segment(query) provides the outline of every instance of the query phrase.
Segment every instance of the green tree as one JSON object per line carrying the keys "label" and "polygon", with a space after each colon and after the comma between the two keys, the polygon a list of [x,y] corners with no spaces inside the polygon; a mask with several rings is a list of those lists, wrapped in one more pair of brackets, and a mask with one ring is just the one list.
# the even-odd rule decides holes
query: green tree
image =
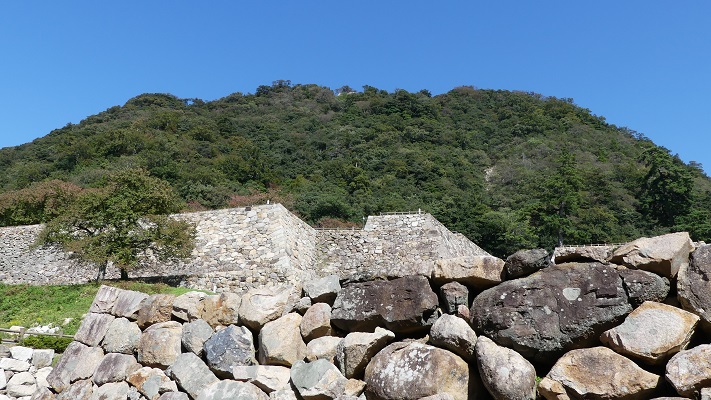
{"label": "green tree", "polygon": [[574,217],[579,209],[582,201],[581,191],[583,182],[577,166],[575,155],[564,151],[557,159],[557,165],[553,174],[544,181],[544,187],[542,191],[543,197],[539,205],[543,206],[536,211],[542,231],[541,238],[547,241],[548,238],[555,238],[558,246],[562,246],[565,239],[575,236],[575,230]]}
{"label": "green tree", "polygon": [[167,214],[179,211],[180,205],[170,185],[140,169],[131,169],[115,173],[107,177],[102,187],[83,191],[66,210],[46,224],[39,238],[40,244],[56,244],[76,254],[82,259],[96,264],[98,268],[97,279],[103,279],[108,265],[114,265],[120,270],[122,279],[127,279],[129,270],[139,267],[153,259],[160,261],[177,260],[189,256],[194,246],[195,229],[192,224],[171,218]]}
{"label": "green tree", "polygon": [[688,214],[692,204],[693,177],[690,171],[678,158],[671,155],[666,149],[659,147],[651,147],[642,153],[640,159],[649,169],[642,182],[640,198],[642,213],[651,220],[665,227],[670,227],[675,224],[677,217]]}

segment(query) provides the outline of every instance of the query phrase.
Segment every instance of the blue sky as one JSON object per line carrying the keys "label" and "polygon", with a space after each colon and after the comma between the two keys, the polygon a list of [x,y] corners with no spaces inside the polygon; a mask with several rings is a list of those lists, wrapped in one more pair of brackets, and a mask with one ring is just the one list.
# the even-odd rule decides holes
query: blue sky
{"label": "blue sky", "polygon": [[699,161],[711,172],[709,96],[711,92],[711,2],[705,1],[530,1],[359,1],[355,2],[315,1],[125,1],[115,2],[85,1],[15,1],[2,2],[0,13],[0,148],[28,142],[70,122],[74,123],[142,93],[163,92],[186,98],[216,99],[237,91],[246,93],[280,78],[297,83],[314,83],[330,87],[371,85],[381,89],[429,90],[436,95],[463,84],[483,88],[532,91],[551,96],[573,98],[575,103],[605,117],[607,121],[642,133],[687,161]]}

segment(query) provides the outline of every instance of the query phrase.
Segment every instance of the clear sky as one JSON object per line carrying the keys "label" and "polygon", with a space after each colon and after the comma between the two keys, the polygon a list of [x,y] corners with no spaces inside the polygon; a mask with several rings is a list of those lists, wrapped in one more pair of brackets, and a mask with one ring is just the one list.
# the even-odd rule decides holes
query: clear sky
{"label": "clear sky", "polygon": [[695,160],[711,172],[711,114],[707,97],[711,95],[711,1],[626,0],[570,1],[555,0],[529,1],[399,1],[248,1],[214,0],[207,2],[185,1],[33,1],[7,0],[0,4],[0,148],[28,142],[70,122],[74,123],[142,93],[165,92],[184,98],[216,99],[234,92],[253,93],[258,86],[283,78],[301,84],[312,83],[336,88],[346,85],[359,89],[365,84],[390,91],[399,88],[414,92],[425,88],[438,95],[462,84],[483,88],[532,91],[551,96],[573,98],[576,103],[616,124],[642,133],[687,161]]}

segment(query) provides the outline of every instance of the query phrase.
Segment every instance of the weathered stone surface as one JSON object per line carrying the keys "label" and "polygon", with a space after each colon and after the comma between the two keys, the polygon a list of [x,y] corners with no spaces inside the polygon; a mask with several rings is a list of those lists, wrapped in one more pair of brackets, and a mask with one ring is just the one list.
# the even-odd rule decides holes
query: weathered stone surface
{"label": "weathered stone surface", "polygon": [[289,367],[294,363],[305,358],[306,352],[306,345],[301,337],[300,328],[302,317],[297,313],[290,313],[273,321],[266,323],[263,327],[259,334],[259,363],[264,364],[281,365]]}
{"label": "weathered stone surface", "polygon": [[280,390],[269,393],[269,399],[272,400],[298,400],[296,396],[296,395],[292,389],[282,389],[284,390]]}
{"label": "weathered stone surface", "polygon": [[650,238],[641,238],[626,244],[617,249],[610,258],[611,262],[633,268],[641,269],[659,274],[668,278],[675,278],[680,267],[684,267],[688,264],[690,252],[695,248],[689,236],[688,232],[678,232]]}
{"label": "weathered stone surface", "polygon": [[619,267],[617,269],[627,290],[628,298],[633,307],[637,307],[646,301],[662,302],[666,299],[670,289],[669,280],[656,274],[641,270],[630,269]]}
{"label": "weathered stone surface", "polygon": [[149,296],[142,302],[138,312],[137,325],[144,330],[154,324],[171,321],[173,306],[173,302],[177,296],[169,294],[155,294]]}
{"label": "weathered stone surface", "polygon": [[59,361],[52,371],[47,377],[47,381],[55,391],[60,392],[69,387],[70,383],[78,380],[90,378],[96,368],[103,358],[104,354],[102,348],[90,347],[74,340],[66,349]]}
{"label": "weathered stone surface", "polygon": [[148,296],[147,294],[135,291],[126,290],[122,290],[118,295],[111,314],[118,317],[123,317],[134,321],[138,318],[138,313],[142,303]]}
{"label": "weathered stone surface", "polygon": [[441,286],[439,292],[442,306],[446,313],[451,314],[455,314],[459,306],[464,305],[468,310],[469,304],[469,291],[467,287],[457,282],[450,282]]}
{"label": "weathered stone surface", "polygon": [[12,358],[18,360],[28,362],[32,359],[34,349],[22,346],[12,346],[10,349],[10,353]]}
{"label": "weathered stone surface", "polygon": [[173,300],[173,306],[172,315],[177,318],[183,321],[190,322],[201,317],[198,308],[199,303],[207,296],[204,292],[191,291],[178,296]]}
{"label": "weathered stone surface", "polygon": [[189,396],[185,393],[181,392],[166,392],[159,397],[158,400],[190,400]]}
{"label": "weathered stone surface", "polygon": [[217,332],[209,339],[204,343],[205,358],[209,366],[216,375],[225,378],[231,377],[232,367],[236,365],[251,365],[256,364],[255,355],[255,349],[252,334],[247,327],[231,325]]}
{"label": "weathered stone surface", "polygon": [[326,303],[316,303],[309,308],[304,314],[300,326],[301,335],[306,342],[319,337],[331,335],[332,330],[330,322],[331,316],[331,306]]}
{"label": "weathered stone surface", "polygon": [[237,366],[233,367],[232,372],[233,378],[238,381],[248,382],[253,384],[268,394],[274,391],[290,389],[290,368],[280,366],[258,365],[254,366]]}
{"label": "weathered stone surface", "polygon": [[166,371],[166,375],[172,378],[177,384],[181,388],[191,396],[194,400],[204,388],[218,381],[218,379],[205,363],[195,354],[191,352],[189,353],[182,353]]}
{"label": "weathered stone surface", "polygon": [[374,333],[354,332],[348,334],[339,344],[336,351],[336,364],[339,368],[340,372],[347,378],[361,378],[366,367],[371,358],[386,346],[390,341],[394,340],[395,336],[393,332],[377,327]]}
{"label": "weathered stone surface", "polygon": [[290,298],[295,292],[294,288],[290,286],[282,286],[275,288],[259,288],[251,289],[242,296],[239,312],[241,322],[248,327],[256,331],[261,329],[266,323],[275,320],[283,315],[286,307],[289,304]]}
{"label": "weathered stone surface", "polygon": [[334,365],[325,360],[318,360],[310,363],[306,363],[302,361],[296,362],[291,369],[291,381],[294,386],[303,400],[322,400],[335,399],[340,395],[344,394],[345,386],[348,380],[344,377]]}
{"label": "weathered stone surface", "polygon": [[[56,396],[46,387],[39,387],[37,391],[33,394],[30,400],[56,400]],[[77,396],[73,396],[71,400],[85,400],[85,399]]]}
{"label": "weathered stone surface", "polygon": [[475,348],[477,341],[477,337],[474,331],[467,322],[460,318],[452,315],[444,314],[433,325],[430,331],[430,343],[438,347],[442,347],[451,351],[458,355],[468,362],[474,360]]}
{"label": "weathered stone surface", "polygon": [[312,306],[312,300],[308,297],[302,297],[294,306],[294,310],[303,316],[308,309]]}
{"label": "weathered stone surface", "polygon": [[711,280],[707,277],[711,276],[711,244],[707,244],[698,247],[695,251],[691,253],[690,262],[679,269],[677,285],[677,296],[679,301],[684,309],[700,316],[702,321],[701,324],[705,331],[711,331]]}
{"label": "weathered stone surface", "polygon": [[483,335],[477,342],[476,349],[476,357],[479,374],[486,388],[496,400],[534,400],[536,396],[536,371],[532,364],[513,350],[499,346]]}
{"label": "weathered stone surface", "polygon": [[133,354],[137,347],[141,337],[142,332],[136,323],[122,317],[123,318],[117,318],[111,322],[107,332],[102,343],[102,347],[106,353],[116,353]]}
{"label": "weathered stone surface", "polygon": [[554,263],[559,264],[575,262],[577,263],[594,262],[598,262],[605,263],[613,253],[619,246],[612,245],[606,246],[571,246],[555,247],[552,259]]}
{"label": "weathered stone surface", "polygon": [[459,257],[450,259],[436,260],[432,276],[433,281],[440,284],[452,281],[456,281],[469,286],[479,289],[485,289],[497,285],[503,280],[504,274],[504,261],[494,256],[484,255],[486,256],[477,256]]}
{"label": "weathered stone surface", "polygon": [[205,321],[201,319],[198,319],[183,325],[182,336],[182,343],[185,348],[199,356],[202,356],[204,349],[204,344],[214,333],[212,327]]}
{"label": "weathered stone surface", "polygon": [[421,276],[412,276],[386,281],[374,281],[352,284],[345,287],[339,294],[334,303],[330,322],[335,326],[348,332],[359,331],[372,332],[378,326],[383,326],[387,329],[396,333],[413,333],[426,331],[433,322],[431,318],[438,305],[437,296],[432,290],[427,279]]}
{"label": "weathered stone surface", "polygon": [[91,400],[93,392],[95,386],[91,380],[87,379],[88,380],[82,380],[75,382],[66,390],[57,395],[56,398],[58,400]]}
{"label": "weathered stone surface", "polygon": [[95,370],[93,376],[93,382],[99,386],[111,382],[119,382],[125,380],[128,376],[141,367],[138,363],[133,355],[114,353],[106,354]]}
{"label": "weathered stone surface", "polygon": [[704,344],[687,350],[681,351],[672,357],[667,364],[665,374],[667,381],[669,381],[680,395],[690,397],[694,397],[697,391],[705,387],[711,387],[711,344]]}
{"label": "weathered stone surface", "polygon": [[699,320],[698,316],[669,305],[653,302],[646,302],[630,313],[622,324],[605,332],[601,335],[600,340],[618,353],[652,364],[659,364],[667,360],[679,351],[685,349],[689,342]]}
{"label": "weathered stone surface", "polygon": [[182,325],[175,321],[157,323],[150,326],[143,332],[137,348],[138,361],[145,366],[165,368],[171,365],[181,353],[181,347]]}
{"label": "weathered stone surface", "polygon": [[51,366],[55,353],[53,349],[35,349],[32,354],[31,363],[33,366],[39,369]]}
{"label": "weathered stone surface", "polygon": [[570,349],[584,347],[596,343],[601,333],[614,326],[632,311],[620,276],[615,268],[598,263],[564,264],[548,267],[528,277],[507,281],[493,288],[484,291],[475,298],[471,308],[472,324],[475,329],[501,345],[512,348],[528,359],[544,363],[551,363],[564,352]]}
{"label": "weathered stone surface", "polygon": [[467,363],[458,356],[446,350],[416,342],[397,342],[386,347],[374,357],[368,365],[365,372],[366,396],[381,400],[414,400],[438,394],[448,393],[456,400],[468,400],[469,377],[470,373]]}
{"label": "weathered stone surface", "polygon": [[1,390],[5,389],[7,382],[7,378],[4,370],[2,369],[0,369],[0,390]]}
{"label": "weathered stone surface", "polygon": [[364,391],[366,386],[365,382],[358,379],[348,379],[344,387],[344,396],[339,396],[338,400],[342,399],[349,396],[353,397],[357,399],[359,395],[362,395]]}
{"label": "weathered stone surface", "polygon": [[269,398],[265,393],[251,383],[227,380],[223,380],[210,385],[203,390],[197,398],[197,400],[268,400]]}
{"label": "weathered stone surface", "polygon": [[30,372],[20,372],[13,375],[7,382],[6,391],[9,396],[14,397],[20,397],[31,396],[37,389],[35,378]]}
{"label": "weathered stone surface", "polygon": [[157,368],[143,367],[130,374],[126,380],[140,392],[144,396],[150,400],[155,400],[159,398],[161,394],[168,392],[174,392],[178,390],[175,382],[171,381],[163,371]]}
{"label": "weathered stone surface", "polygon": [[605,347],[600,346],[592,348],[573,350],[567,353],[557,361],[546,377],[540,382],[539,391],[546,399],[559,399],[568,392],[571,398],[592,399],[621,399],[638,400],[649,399],[661,382],[661,377],[643,370],[630,360]]}
{"label": "weathered stone surface", "polygon": [[40,368],[34,373],[35,377],[38,387],[50,387],[49,383],[47,381],[47,377],[51,372],[54,369],[51,367],[42,367],[44,368]]}
{"label": "weathered stone surface", "polygon": [[503,267],[505,279],[513,279],[527,276],[550,265],[551,261],[550,255],[548,253],[545,249],[533,249],[531,250],[520,250],[513,254],[507,258]]}
{"label": "weathered stone surface", "polygon": [[81,342],[92,347],[98,346],[103,339],[108,330],[111,323],[115,318],[114,316],[107,314],[89,313],[84,318],[77,332],[74,337],[74,340]]}
{"label": "weathered stone surface", "polygon": [[0,369],[8,371],[18,372],[22,372],[26,371],[30,369],[31,365],[30,363],[26,361],[16,360],[12,358],[4,358],[0,360]]}
{"label": "weathered stone surface", "polygon": [[108,383],[98,387],[94,391],[92,395],[92,400],[126,400],[128,396],[129,390],[129,385],[125,382],[116,382],[114,383]]}
{"label": "weathered stone surface", "polygon": [[111,313],[121,291],[121,289],[109,286],[102,285],[99,289],[88,312],[97,313]]}
{"label": "weathered stone surface", "polygon": [[222,293],[218,295],[206,296],[197,306],[197,311],[199,316],[214,328],[221,326],[226,326],[239,323],[239,311],[241,303],[241,298],[238,294],[230,293]]}
{"label": "weathered stone surface", "polygon": [[306,282],[304,284],[304,294],[311,299],[313,303],[325,303],[332,305],[341,289],[338,275],[329,275],[324,277]]}
{"label": "weathered stone surface", "polygon": [[343,338],[329,336],[325,336],[313,340],[308,343],[306,349],[306,357],[307,361],[312,362],[318,359],[325,359],[331,363],[335,363],[335,359],[337,348],[342,339]]}

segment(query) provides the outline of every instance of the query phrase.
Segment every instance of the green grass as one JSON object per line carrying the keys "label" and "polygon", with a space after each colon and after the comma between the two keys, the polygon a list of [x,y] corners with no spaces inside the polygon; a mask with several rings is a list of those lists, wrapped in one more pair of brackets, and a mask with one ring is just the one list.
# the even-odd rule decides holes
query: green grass
{"label": "green grass", "polygon": [[[0,327],[7,328],[16,325],[27,327],[50,324],[63,327],[64,333],[71,335],[76,333],[83,315],[87,313],[100,285],[95,283],[78,285],[39,286],[21,285],[8,285],[0,283]],[[172,287],[165,284],[150,284],[136,281],[116,282],[111,281],[104,284],[130,290],[134,290],[150,294],[161,293],[180,294],[190,291],[190,289]],[[69,323],[63,324],[66,318],[72,319]]]}

